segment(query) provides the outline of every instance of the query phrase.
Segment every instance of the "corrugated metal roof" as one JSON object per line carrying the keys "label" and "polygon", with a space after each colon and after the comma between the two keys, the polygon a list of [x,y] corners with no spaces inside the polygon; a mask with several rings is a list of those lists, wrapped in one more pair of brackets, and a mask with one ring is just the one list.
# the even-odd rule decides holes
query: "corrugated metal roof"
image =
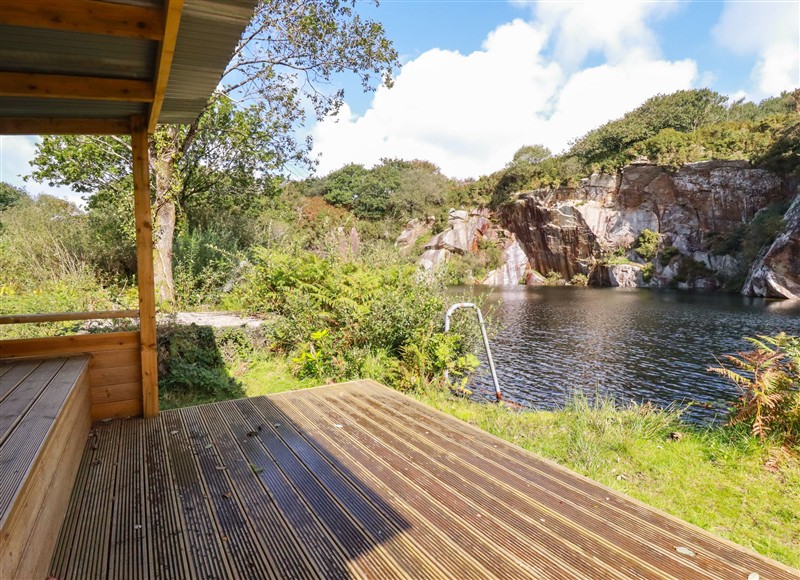
{"label": "corrugated metal roof", "polygon": [[220,82],[223,71],[229,62],[244,29],[252,16],[255,3],[251,0],[186,0],[184,7],[172,68],[160,119],[161,123],[191,123],[202,110],[211,94]]}
{"label": "corrugated metal roof", "polygon": [[[145,39],[8,25],[0,25],[0,71],[139,80],[155,78],[159,48],[158,41]],[[257,0],[184,0],[184,4],[168,83],[159,121],[163,123],[190,123],[196,118],[217,86],[243,31],[249,22]],[[0,99],[0,113],[3,117],[104,118],[126,118],[133,114],[147,114],[147,104],[113,101],[5,96]],[[119,4],[162,8],[164,0],[113,0]]]}
{"label": "corrugated metal roof", "polygon": [[55,30],[46,30],[26,27],[0,26],[0,57],[2,61],[2,71],[73,75],[114,78],[150,79],[154,76],[158,46],[157,42],[149,40]]}
{"label": "corrugated metal roof", "polygon": [[119,101],[92,101],[71,99],[26,98],[20,97],[0,97],[0,111],[4,117],[65,118],[109,119],[120,118],[128,118],[133,115],[147,115],[147,103],[142,103]]}

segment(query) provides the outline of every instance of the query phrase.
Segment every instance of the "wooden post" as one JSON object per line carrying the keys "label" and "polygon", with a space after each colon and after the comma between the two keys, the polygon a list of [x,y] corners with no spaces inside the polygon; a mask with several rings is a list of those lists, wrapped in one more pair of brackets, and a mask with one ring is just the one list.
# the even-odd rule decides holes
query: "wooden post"
{"label": "wooden post", "polygon": [[143,412],[145,417],[153,417],[159,414],[156,333],[156,317],[153,263],[153,233],[150,191],[147,121],[142,117],[131,117],[131,132],[133,159],[134,205],[137,251],[137,270],[139,301],[142,382]]}

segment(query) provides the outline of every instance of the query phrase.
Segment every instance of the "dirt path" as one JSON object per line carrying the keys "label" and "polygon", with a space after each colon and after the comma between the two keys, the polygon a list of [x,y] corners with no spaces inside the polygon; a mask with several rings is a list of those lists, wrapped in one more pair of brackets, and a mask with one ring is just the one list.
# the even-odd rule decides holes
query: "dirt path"
{"label": "dirt path", "polygon": [[183,312],[176,315],[177,324],[188,325],[193,323],[198,325],[218,328],[246,326],[255,328],[261,325],[264,321],[258,318],[238,315],[234,313],[226,312]]}

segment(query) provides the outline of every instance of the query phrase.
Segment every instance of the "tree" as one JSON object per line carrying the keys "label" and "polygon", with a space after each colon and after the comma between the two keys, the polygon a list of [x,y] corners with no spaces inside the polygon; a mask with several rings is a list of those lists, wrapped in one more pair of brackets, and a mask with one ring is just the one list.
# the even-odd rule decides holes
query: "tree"
{"label": "tree", "polygon": [[708,89],[681,90],[668,95],[656,95],[632,111],[620,118],[591,131],[574,143],[570,152],[579,157],[588,168],[595,164],[600,170],[615,170],[627,161],[626,150],[634,144],[654,136],[663,129],[670,128],[680,132],[692,132],[703,126],[726,119],[728,114],[726,105],[728,98]]}
{"label": "tree", "polygon": [[526,164],[537,164],[552,156],[551,151],[543,145],[538,144],[536,145],[529,145],[523,146],[516,151],[509,165]]}
{"label": "tree", "polygon": [[0,211],[4,210],[25,200],[30,201],[30,197],[25,189],[17,187],[6,182],[0,182]]}
{"label": "tree", "polygon": [[[160,126],[150,141],[151,170],[153,181],[156,243],[155,276],[160,299],[171,301],[174,297],[172,274],[172,248],[179,214],[185,210],[187,201],[203,194],[209,199],[235,191],[246,196],[274,190],[270,177],[292,162],[314,164],[309,158],[311,139],[297,141],[294,131],[306,121],[306,102],[318,119],[337,111],[344,101],[343,90],[325,90],[337,74],[350,73],[358,75],[364,90],[373,90],[380,81],[390,85],[393,67],[398,66],[397,54],[380,24],[355,13],[356,0],[261,0],[224,74],[219,92],[210,99],[204,111],[191,126]],[[127,139],[119,137],[50,136],[38,146],[33,177],[71,186],[77,191],[92,194],[98,191],[129,191],[130,147]]]}

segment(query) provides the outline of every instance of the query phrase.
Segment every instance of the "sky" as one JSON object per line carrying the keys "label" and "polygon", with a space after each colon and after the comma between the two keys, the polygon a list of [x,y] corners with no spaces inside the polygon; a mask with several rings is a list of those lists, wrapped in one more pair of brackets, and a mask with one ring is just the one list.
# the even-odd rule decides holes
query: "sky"
{"label": "sky", "polygon": [[[800,86],[800,0],[716,1],[657,0],[653,1],[385,0],[377,7],[360,2],[359,11],[382,22],[403,63],[392,89],[380,88],[374,93],[362,93],[355,79],[339,78],[335,82],[345,88],[346,102],[338,116],[306,127],[315,142],[313,154],[319,160],[317,175],[324,175],[352,161],[370,166],[387,157],[429,160],[439,165],[445,175],[458,178],[476,177],[501,169],[522,145],[543,144],[556,154],[590,130],[637,107],[651,96],[683,89],[707,87],[731,97],[757,101]],[[34,150],[35,137],[2,137],[0,144],[0,179],[20,186]],[[24,183],[30,193],[51,192],[77,200],[81,197],[66,190],[52,191],[46,184]]]}

